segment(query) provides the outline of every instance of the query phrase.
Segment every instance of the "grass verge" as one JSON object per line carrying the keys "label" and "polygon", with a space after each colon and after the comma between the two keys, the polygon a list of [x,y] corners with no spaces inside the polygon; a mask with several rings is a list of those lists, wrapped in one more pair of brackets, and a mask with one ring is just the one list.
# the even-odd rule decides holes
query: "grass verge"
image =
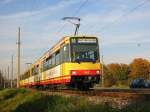
{"label": "grass verge", "polygon": [[147,96],[146,100],[142,102],[136,102],[120,110],[120,109],[113,108],[107,105],[101,104],[97,104],[90,102],[85,98],[87,97],[68,97],[57,95],[46,95],[39,92],[27,89],[6,89],[0,91],[0,112],[150,112],[150,103],[149,96]]}

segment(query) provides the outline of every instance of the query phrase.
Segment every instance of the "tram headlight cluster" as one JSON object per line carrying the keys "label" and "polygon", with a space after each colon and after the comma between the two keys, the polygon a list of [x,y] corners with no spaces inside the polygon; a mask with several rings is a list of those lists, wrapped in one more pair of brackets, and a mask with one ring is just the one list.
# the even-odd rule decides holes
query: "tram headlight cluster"
{"label": "tram headlight cluster", "polygon": [[98,70],[97,69],[96,74],[100,74],[100,71]]}
{"label": "tram headlight cluster", "polygon": [[72,75],[76,75],[78,73],[76,71],[72,71],[71,73]]}

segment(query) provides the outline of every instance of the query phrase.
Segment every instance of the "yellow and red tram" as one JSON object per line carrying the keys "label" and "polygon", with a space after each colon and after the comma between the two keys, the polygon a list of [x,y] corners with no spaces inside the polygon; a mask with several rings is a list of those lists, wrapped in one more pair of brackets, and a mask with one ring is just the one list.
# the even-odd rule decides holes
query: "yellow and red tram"
{"label": "yellow and red tram", "polygon": [[97,37],[89,36],[66,36],[55,45],[49,50],[39,59],[33,64],[31,66],[20,78],[20,86],[23,87],[50,87],[56,85],[66,85],[75,88],[83,89],[82,88],[86,89],[90,88],[94,86],[94,84],[99,83],[101,75],[100,63],[99,54],[99,46]]}

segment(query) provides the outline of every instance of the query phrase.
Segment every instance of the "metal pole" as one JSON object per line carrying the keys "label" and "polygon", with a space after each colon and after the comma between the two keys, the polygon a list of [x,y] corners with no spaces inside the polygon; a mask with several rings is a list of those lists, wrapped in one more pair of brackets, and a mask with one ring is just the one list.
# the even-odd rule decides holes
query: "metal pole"
{"label": "metal pole", "polygon": [[104,65],[103,58],[103,54],[102,57],[102,62],[101,60],[102,64],[102,87],[104,87]]}
{"label": "metal pole", "polygon": [[0,87],[2,87],[2,70],[0,68]]}
{"label": "metal pole", "polygon": [[13,86],[13,56],[12,54],[11,63],[11,89]]}
{"label": "metal pole", "polygon": [[3,70],[2,68],[1,75],[1,87],[3,87]]}
{"label": "metal pole", "polygon": [[17,45],[18,49],[17,58],[17,88],[19,88],[19,84],[20,70],[20,26],[18,29],[18,40]]}
{"label": "metal pole", "polygon": [[8,77],[7,82],[7,87],[9,87],[9,67],[8,65],[7,73]]}
{"label": "metal pole", "polygon": [[6,70],[5,68],[4,79],[4,88],[6,88],[5,82]]}

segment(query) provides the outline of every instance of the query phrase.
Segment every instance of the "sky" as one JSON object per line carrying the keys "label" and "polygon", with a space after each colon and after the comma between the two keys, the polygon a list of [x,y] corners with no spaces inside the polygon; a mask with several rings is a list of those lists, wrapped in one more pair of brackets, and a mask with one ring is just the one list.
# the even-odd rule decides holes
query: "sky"
{"label": "sky", "polygon": [[32,63],[57,42],[58,40],[67,35],[73,35],[75,27],[71,24],[67,22],[62,20],[63,17],[70,16],[75,16],[81,18],[81,26],[78,34],[85,35],[91,35],[99,37],[100,52],[101,56],[103,55],[104,59],[104,63],[108,64],[111,63],[126,63],[128,64],[132,62],[134,58],[144,58],[150,60],[150,0],[0,0],[0,69],[5,70],[11,63],[11,56],[14,55],[14,62],[15,74],[16,72],[16,56],[17,48],[16,44],[18,27],[22,28],[21,29],[21,74],[28,66],[24,63]]}

